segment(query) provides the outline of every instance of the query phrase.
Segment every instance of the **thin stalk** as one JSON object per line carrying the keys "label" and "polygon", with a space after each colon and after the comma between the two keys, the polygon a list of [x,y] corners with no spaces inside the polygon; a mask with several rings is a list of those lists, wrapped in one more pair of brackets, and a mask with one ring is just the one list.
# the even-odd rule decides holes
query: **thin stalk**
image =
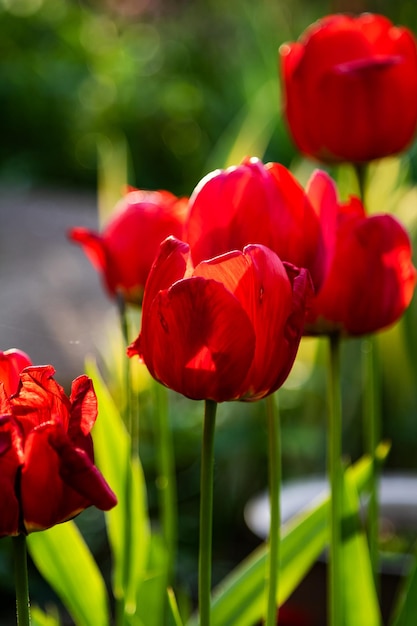
{"label": "thin stalk", "polygon": [[336,334],[329,337],[329,372],[328,399],[329,403],[328,420],[328,472],[331,492],[330,523],[329,565],[328,588],[328,626],[340,626],[343,622],[342,592],[341,577],[341,526],[342,504],[341,459],[342,447],[342,413],[341,390],[340,361],[340,336]]}
{"label": "thin stalk", "polygon": [[213,485],[214,463],[214,440],[217,403],[211,400],[205,400],[204,424],[202,448],[200,486],[201,490],[200,501],[200,529],[199,552],[199,606],[200,626],[209,626],[211,618],[211,579],[212,557],[212,528],[213,506]]}
{"label": "thin stalk", "polygon": [[167,569],[168,585],[173,585],[177,543],[177,497],[175,477],[175,464],[173,440],[169,424],[168,397],[167,389],[157,382],[155,385],[156,405],[157,452],[158,472],[157,487],[160,499],[161,522],[164,541],[167,549],[168,559]]}
{"label": "thin stalk", "polygon": [[268,428],[268,466],[269,488],[270,517],[269,544],[267,572],[267,601],[265,626],[276,626],[278,623],[277,610],[277,598],[279,579],[280,524],[281,523],[280,498],[281,474],[281,450],[280,419],[279,410],[276,403],[276,394],[271,394],[266,399],[266,405]]}
{"label": "thin stalk", "polygon": [[380,438],[380,408],[378,400],[378,372],[376,354],[374,342],[375,337],[370,337],[362,343],[363,353],[364,393],[364,444],[365,452],[371,456],[372,466],[369,487],[370,492],[367,516],[367,527],[370,557],[376,590],[379,591],[379,551],[378,547],[379,525],[379,498],[378,494],[379,484],[379,469],[375,454],[376,448]]}
{"label": "thin stalk", "polygon": [[123,352],[122,356],[124,385],[125,393],[125,413],[126,427],[131,437],[132,451],[135,446],[133,432],[133,409],[131,377],[131,361],[126,355],[126,347],[130,344],[129,333],[129,329],[126,303],[124,297],[119,293],[117,297],[117,302],[120,324],[123,340]]}
{"label": "thin stalk", "polygon": [[13,546],[14,565],[16,604],[17,626],[30,626],[31,621],[30,612],[29,592],[28,583],[27,556],[26,537],[23,533],[17,536],[12,538]]}
{"label": "thin stalk", "polygon": [[[379,526],[379,471],[375,456],[376,447],[379,441],[381,431],[379,398],[378,391],[378,371],[374,336],[364,339],[362,346],[363,356],[363,373],[364,379],[363,396],[364,400],[363,407],[363,427],[364,449],[365,453],[369,454],[372,460],[372,472],[370,480],[370,490],[367,520],[367,532],[372,570],[376,589],[379,590],[379,552],[378,548]],[[365,207],[366,176],[367,170],[366,165],[356,165],[356,171],[362,202]]]}
{"label": "thin stalk", "polygon": [[355,168],[358,184],[360,197],[363,204],[365,207],[366,177],[367,179],[367,166],[364,164],[355,164]]}
{"label": "thin stalk", "polygon": [[122,295],[118,294],[117,302],[120,322],[123,339],[124,388],[125,404],[125,421],[126,427],[130,441],[130,454],[126,454],[125,463],[124,504],[124,511],[123,518],[124,524],[123,535],[123,559],[122,582],[122,597],[116,597],[116,626],[124,626],[126,619],[130,580],[132,566],[131,549],[130,550],[132,531],[132,506],[131,501],[132,479],[132,460],[137,452],[136,438],[133,431],[133,403],[132,399],[133,395],[131,381],[131,364],[130,360],[125,353],[126,347],[129,343],[129,333],[126,303]]}

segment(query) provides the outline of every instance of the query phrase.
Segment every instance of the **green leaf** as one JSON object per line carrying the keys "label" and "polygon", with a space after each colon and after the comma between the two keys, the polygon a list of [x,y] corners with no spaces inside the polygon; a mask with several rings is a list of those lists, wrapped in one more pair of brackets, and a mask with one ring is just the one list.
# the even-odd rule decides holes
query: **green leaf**
{"label": "green leaf", "polygon": [[60,626],[60,621],[59,616],[57,610],[52,613],[47,613],[43,612],[40,608],[36,606],[31,606],[31,626]]}
{"label": "green leaf", "polygon": [[401,586],[393,613],[392,619],[390,622],[391,626],[415,626],[417,623],[417,559],[415,556],[413,566],[405,580]]}
{"label": "green leaf", "polygon": [[[266,543],[255,551],[234,570],[213,593],[212,614],[213,626],[251,626],[262,618],[265,601],[265,585],[267,546]],[[282,529],[281,556],[278,601],[279,605],[285,602],[301,581],[320,553],[324,549],[328,536],[327,522],[328,518],[329,496],[326,496],[312,509],[297,516]],[[346,472],[359,492],[363,490],[366,486],[371,474],[371,460],[365,456]],[[390,446],[382,443],[377,450],[377,458],[381,462],[386,458]],[[187,626],[198,626],[198,617],[194,616],[187,622]]]}
{"label": "green leaf", "polygon": [[360,504],[356,485],[352,474],[346,473],[343,482],[343,501],[342,536],[341,553],[343,614],[345,619],[345,626],[381,626],[381,618],[376,590],[374,582],[367,539],[360,522],[359,513]]}
{"label": "green leaf", "polygon": [[118,505],[106,514],[110,544],[113,556],[113,590],[116,600],[124,602],[127,615],[135,615],[137,591],[145,575],[148,558],[150,533],[146,497],[146,486],[142,468],[139,459],[131,456],[131,441],[121,416],[94,362],[89,360],[86,365],[86,372],[93,382],[98,401],[99,415],[93,430],[93,435],[96,463],[118,497]]}
{"label": "green leaf", "polygon": [[138,590],[137,601],[137,608],[135,616],[145,626],[159,626],[166,623],[166,612],[168,608],[168,603],[166,595],[167,581],[167,552],[163,541],[161,537],[157,535],[153,535],[150,543],[149,558],[145,575]]}
{"label": "green leaf", "polygon": [[109,620],[107,594],[104,581],[96,563],[74,522],[70,521],[53,527],[45,531],[34,533],[28,536],[28,547],[32,558],[38,570],[62,600],[78,626],[108,626]]}
{"label": "green leaf", "polygon": [[168,616],[168,622],[169,626],[184,626],[180,615],[179,610],[174,592],[172,588],[168,588],[167,592],[168,596],[168,609],[169,607]]}

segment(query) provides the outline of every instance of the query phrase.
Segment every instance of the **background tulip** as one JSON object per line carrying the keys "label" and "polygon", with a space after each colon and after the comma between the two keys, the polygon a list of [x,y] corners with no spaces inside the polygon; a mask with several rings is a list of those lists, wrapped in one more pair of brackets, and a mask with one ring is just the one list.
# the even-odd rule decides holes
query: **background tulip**
{"label": "background tulip", "polygon": [[334,181],[324,172],[316,170],[304,190],[288,169],[277,163],[263,164],[258,158],[247,158],[240,165],[212,172],[200,181],[190,199],[190,207],[185,229],[185,237],[190,246],[194,264],[234,249],[242,250],[248,244],[262,244],[270,248],[282,259],[300,267],[306,267],[310,272],[315,287],[321,285],[327,266],[327,253],[331,247],[328,238],[333,231],[331,225],[336,221],[337,203]]}
{"label": "background tulip", "polygon": [[45,529],[73,517],[92,504],[106,511],[116,504],[115,496],[94,464],[93,457],[93,445],[90,432],[97,415],[97,403],[91,380],[83,375],[73,381],[70,399],[53,379],[54,369],[50,366],[31,366],[21,372],[19,388],[15,395],[9,396],[4,385],[0,383],[0,402],[1,406],[0,431],[0,535],[14,535]]}
{"label": "background tulip", "polygon": [[117,205],[114,213],[100,235],[82,227],[73,228],[69,233],[70,239],[81,245],[93,265],[101,274],[108,292],[114,298],[119,291],[127,302],[141,304],[143,291],[150,268],[159,248],[160,243],[169,235],[180,237],[182,236],[186,205],[186,199],[180,199],[166,191],[146,191],[131,189]]}
{"label": "background tulip", "polygon": [[351,335],[360,335],[373,332],[388,326],[398,320],[411,301],[416,281],[416,271],[412,263],[412,253],[410,241],[407,233],[397,219],[390,215],[375,215],[367,217],[359,199],[353,197],[349,202],[340,206],[335,254],[327,278],[318,294],[313,299],[308,313],[306,329],[308,333],[340,332]]}
{"label": "background tulip", "polygon": [[233,251],[193,266],[188,245],[169,237],[163,244],[150,274],[144,297],[141,334],[128,351],[130,355],[139,354],[154,377],[165,385],[193,399],[210,399],[218,402],[237,399],[254,400],[265,396],[277,389],[284,382],[294,361],[304,324],[306,299],[310,290],[309,272],[282,263],[275,253],[261,245],[246,246],[243,251]]}
{"label": "background tulip", "polygon": [[347,161],[361,163],[402,151],[413,139],[417,122],[417,50],[415,38],[407,28],[396,27],[384,16],[367,13],[356,17],[339,14],[329,16],[311,25],[296,43],[287,43],[280,47],[284,96],[284,111],[292,137],[301,152],[323,161]]}

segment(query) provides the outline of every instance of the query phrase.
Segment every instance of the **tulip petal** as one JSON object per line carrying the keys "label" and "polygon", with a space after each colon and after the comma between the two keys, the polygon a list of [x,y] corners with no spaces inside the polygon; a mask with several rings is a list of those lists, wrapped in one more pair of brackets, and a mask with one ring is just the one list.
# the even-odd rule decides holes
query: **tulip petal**
{"label": "tulip petal", "polygon": [[17,390],[20,378],[20,373],[23,369],[32,364],[28,355],[21,350],[11,349],[0,353],[0,381],[2,381],[5,386],[8,395],[14,394]]}
{"label": "tulip petal", "polygon": [[92,442],[90,436],[86,437],[82,444],[83,448],[79,447],[75,447],[68,437],[58,429],[49,435],[49,442],[54,450],[58,453],[60,462],[60,475],[65,484],[75,490],[88,501],[89,505],[93,505],[103,510],[108,510],[115,506],[117,502],[117,498],[106,482],[98,469],[93,463]]}
{"label": "tulip petal", "polygon": [[97,418],[97,400],[92,381],[86,375],[82,375],[73,381],[72,386],[70,400],[71,405],[70,418],[68,429],[68,436],[73,440],[81,434],[85,436],[89,434]]}
{"label": "tulip petal", "polygon": [[[304,327],[305,299],[301,299],[301,294],[294,300],[292,282],[289,278],[287,269],[275,253],[263,246],[251,245],[244,248],[244,253],[232,252],[199,264],[195,270],[195,275],[220,281],[237,297],[252,323],[256,338],[256,346],[253,360],[244,385],[244,395],[249,399],[257,399],[266,395],[280,386],[287,376],[293,363]],[[304,287],[297,287],[306,296],[307,286],[311,289],[308,273],[303,269]],[[299,316],[291,318],[291,325],[289,319],[297,311]],[[299,275],[301,270],[294,270]]]}
{"label": "tulip petal", "polygon": [[55,371],[51,365],[45,366],[32,366],[25,369],[21,374],[21,379],[18,393],[11,398],[13,413],[23,428],[25,433],[29,433],[34,428],[52,420],[61,422],[66,430],[68,426],[70,404],[63,389],[53,378]]}
{"label": "tulip petal", "polygon": [[[142,318],[142,325],[146,323],[149,310],[154,299],[159,291],[169,288],[172,284],[181,279],[185,276],[192,273],[192,266],[189,245],[173,237],[169,237],[161,243],[159,253],[154,262],[149,274],[143,299]],[[128,347],[127,352],[129,357],[136,355],[141,356],[142,351],[141,344],[141,335]]]}
{"label": "tulip petal", "polygon": [[[94,467],[91,460],[85,452],[74,447],[63,431],[51,424],[46,424],[29,434],[25,443],[25,460],[21,475],[21,504],[24,523],[27,532],[45,529],[69,519],[73,517],[89,506],[95,504],[110,508],[115,504],[114,496],[99,473]],[[88,436],[85,447],[92,449]]]}
{"label": "tulip petal", "polygon": [[16,535],[20,532],[19,521],[19,512],[20,508],[16,490],[20,465],[20,438],[13,421],[9,416],[4,416],[0,421],[0,491],[1,495],[0,502],[0,536],[12,535]]}
{"label": "tulip petal", "polygon": [[252,361],[255,345],[255,335],[249,318],[237,299],[219,282],[198,277],[193,277],[188,279],[180,280],[167,290],[162,291],[155,297],[143,322],[141,337],[141,345],[143,358],[152,375],[167,386],[193,399],[211,399],[219,402],[239,397],[243,381]]}

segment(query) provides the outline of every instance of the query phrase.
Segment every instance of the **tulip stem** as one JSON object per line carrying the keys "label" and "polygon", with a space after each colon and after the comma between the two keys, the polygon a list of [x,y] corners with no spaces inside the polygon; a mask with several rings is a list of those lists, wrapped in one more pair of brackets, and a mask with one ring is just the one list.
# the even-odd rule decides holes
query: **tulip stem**
{"label": "tulip stem", "polygon": [[30,614],[27,561],[27,554],[26,537],[23,533],[17,536],[12,538],[13,546],[15,580],[16,602],[17,626],[30,626],[31,621]]}
{"label": "tulip stem", "polygon": [[377,386],[378,380],[377,361],[375,351],[375,337],[370,337],[362,343],[363,355],[364,385],[364,440],[365,452],[370,455],[372,463],[372,470],[370,478],[370,493],[367,516],[368,536],[370,556],[375,585],[378,592],[379,583],[378,579],[379,559],[378,539],[379,533],[379,499],[378,495],[379,481],[379,471],[375,452],[380,436],[380,412],[378,402]]}
{"label": "tulip stem", "polygon": [[120,324],[123,340],[123,365],[123,371],[125,394],[125,405],[126,409],[125,413],[126,417],[126,427],[131,437],[132,449],[132,454],[136,451],[137,453],[137,447],[133,431],[133,394],[131,382],[131,361],[126,355],[126,347],[130,344],[129,335],[129,327],[128,323],[126,302],[122,294],[119,293],[117,297],[117,302],[119,314]]}
{"label": "tulip stem", "polygon": [[177,526],[176,521],[177,517],[176,504],[175,463],[172,436],[169,425],[168,397],[166,388],[159,383],[155,383],[156,406],[157,412],[156,420],[157,438],[158,475],[157,486],[160,500],[161,518],[163,536],[167,550],[167,572],[168,584],[170,587],[173,583],[176,553],[177,531]]}
{"label": "tulip stem", "polygon": [[214,440],[217,403],[211,400],[205,400],[204,424],[202,448],[200,486],[201,490],[200,499],[200,530],[199,553],[199,606],[200,626],[209,626],[211,614],[211,594],[212,538],[213,494],[214,452]]}
{"label": "tulip stem", "polygon": [[[378,541],[379,533],[379,474],[378,465],[376,461],[375,452],[380,436],[380,408],[378,404],[378,378],[377,363],[374,337],[370,337],[362,343],[363,357],[364,387],[364,451],[370,455],[372,463],[372,471],[370,481],[370,494],[367,518],[367,530],[371,563],[375,586],[377,592],[379,585],[378,579],[379,559]],[[366,176],[367,170],[366,165],[356,165],[356,171],[361,199],[365,207]]]}
{"label": "tulip stem", "polygon": [[270,521],[267,584],[267,605],[265,626],[276,626],[278,623],[277,610],[277,600],[279,576],[280,525],[280,496],[281,474],[281,445],[280,428],[279,409],[276,402],[276,394],[270,394],[266,399],[266,405],[268,428],[268,465],[269,487]]}
{"label": "tulip stem", "polygon": [[340,361],[340,337],[338,333],[329,336],[329,349],[330,347],[328,398],[329,407],[328,416],[328,470],[331,494],[330,519],[329,571],[328,582],[328,626],[340,626],[343,622],[341,574],[341,534],[342,492],[341,456],[342,450],[342,413],[341,390]]}

